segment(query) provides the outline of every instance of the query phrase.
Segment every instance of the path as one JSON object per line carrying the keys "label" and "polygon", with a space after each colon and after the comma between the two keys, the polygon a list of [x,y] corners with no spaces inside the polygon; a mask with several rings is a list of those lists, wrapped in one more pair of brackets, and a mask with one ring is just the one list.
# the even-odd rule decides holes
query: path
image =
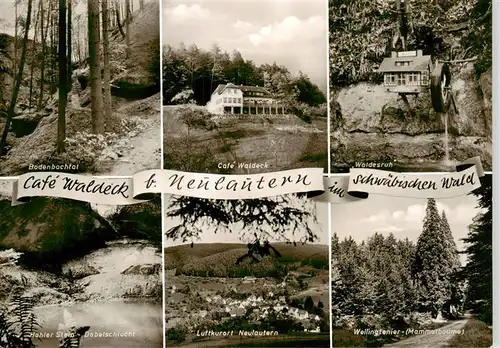
{"label": "path", "polygon": [[127,145],[130,149],[125,155],[112,163],[110,168],[99,174],[103,176],[129,176],[141,171],[151,169],[159,169],[161,165],[161,132],[160,111],[158,107],[157,112],[148,121],[149,123],[148,128],[128,140]]}
{"label": "path", "polygon": [[455,321],[449,324],[439,328],[440,332],[435,333],[431,332],[413,336],[395,343],[394,344],[384,345],[384,347],[399,348],[405,347],[432,348],[441,348],[448,347],[448,341],[452,339],[458,332],[458,330],[462,330],[468,321],[468,319],[461,320]]}
{"label": "path", "polygon": [[121,158],[118,161],[111,169],[104,174],[100,175],[115,176],[121,176],[132,175],[138,172],[149,169],[158,169],[161,165],[161,131],[160,122],[153,122],[151,126],[144,132],[140,133],[130,140],[131,151]]}

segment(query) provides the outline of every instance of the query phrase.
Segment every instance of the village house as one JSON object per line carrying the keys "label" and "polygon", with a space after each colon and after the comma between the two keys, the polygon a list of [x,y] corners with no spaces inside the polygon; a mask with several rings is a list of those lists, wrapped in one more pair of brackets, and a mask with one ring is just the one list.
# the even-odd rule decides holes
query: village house
{"label": "village house", "polygon": [[286,111],[285,106],[277,101],[268,90],[260,86],[238,86],[231,83],[226,84],[219,84],[212,94],[210,100],[207,104],[207,110],[212,114],[218,115],[227,114],[241,114],[270,115],[285,114]]}
{"label": "village house", "polygon": [[247,311],[243,308],[239,307],[234,307],[230,309],[229,313],[231,317],[235,317],[244,316],[246,312]]}
{"label": "village house", "polygon": [[384,73],[384,86],[386,91],[403,94],[418,94],[430,86],[430,80],[429,75],[431,70],[432,62],[430,55],[423,55],[423,50],[415,50],[417,51],[393,52],[391,56],[384,59],[379,67],[378,72]]}
{"label": "village house", "polygon": [[257,278],[255,277],[246,276],[245,278],[244,276],[242,283],[245,284],[251,283],[255,283],[255,282]]}

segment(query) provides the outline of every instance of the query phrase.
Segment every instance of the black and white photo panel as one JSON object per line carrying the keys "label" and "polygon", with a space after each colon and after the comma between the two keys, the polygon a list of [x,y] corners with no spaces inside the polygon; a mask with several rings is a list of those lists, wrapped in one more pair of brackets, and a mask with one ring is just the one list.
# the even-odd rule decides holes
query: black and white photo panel
{"label": "black and white photo panel", "polygon": [[161,168],[160,27],[160,0],[91,0],[87,1],[29,0],[24,1],[2,0],[0,7],[0,175],[13,176],[36,171],[52,171],[120,176],[132,175],[141,170]]}
{"label": "black and white photo panel", "polygon": [[492,171],[492,0],[427,1],[409,0],[339,0],[329,2],[329,36],[330,102],[331,119],[330,128],[330,173],[347,173],[351,167],[410,172],[440,172],[453,171],[456,163],[479,155],[486,171]]}
{"label": "black and white photo panel", "polygon": [[47,348],[52,347],[159,348],[163,346],[161,215],[161,200],[157,198],[145,203],[120,207],[91,204],[73,200],[37,197],[24,204],[11,206],[12,181],[0,180],[0,281],[0,347],[26,347]]}
{"label": "black and white photo panel", "polygon": [[493,289],[492,270],[492,175],[488,174],[481,179],[482,186],[468,194],[452,198],[438,199],[393,197],[373,194],[366,199],[348,203],[331,205],[332,232],[331,245],[331,306],[333,347],[492,347],[492,293]]}
{"label": "black and white photo panel", "polygon": [[329,206],[296,195],[283,195],[278,197],[248,200],[210,200],[186,197],[165,196],[164,252],[165,258],[165,307],[166,343],[168,347],[330,347],[329,268],[327,215]]}
{"label": "black and white photo panel", "polygon": [[162,74],[164,169],[225,174],[251,174],[309,167],[328,168],[327,107],[327,37],[326,0],[283,1],[279,0],[263,1],[163,0],[163,63]]}

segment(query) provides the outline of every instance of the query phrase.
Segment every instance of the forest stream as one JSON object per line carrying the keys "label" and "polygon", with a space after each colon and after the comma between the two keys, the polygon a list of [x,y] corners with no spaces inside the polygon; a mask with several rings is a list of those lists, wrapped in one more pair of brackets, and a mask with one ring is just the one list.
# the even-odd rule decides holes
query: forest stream
{"label": "forest stream", "polygon": [[[37,332],[45,334],[51,333],[53,337],[49,338],[42,338],[37,347],[42,348],[57,347],[58,341],[57,335],[63,333],[57,328],[65,322],[65,310],[69,313],[78,326],[91,326],[82,340],[80,347],[99,347],[103,348],[110,347],[161,347],[163,342],[162,331],[162,308],[161,303],[154,303],[143,301],[126,302],[117,301],[113,302],[101,303],[75,304],[68,307],[54,306],[40,307],[35,310],[39,323],[42,328]],[[123,337],[91,337],[99,334],[103,335],[107,334],[128,335]]]}

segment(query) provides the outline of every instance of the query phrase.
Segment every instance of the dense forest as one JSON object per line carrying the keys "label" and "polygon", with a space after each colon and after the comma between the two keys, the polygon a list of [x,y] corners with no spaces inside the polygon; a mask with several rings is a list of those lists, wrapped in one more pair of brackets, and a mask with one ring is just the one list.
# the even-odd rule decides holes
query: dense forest
{"label": "dense forest", "polygon": [[301,72],[296,77],[285,67],[276,63],[257,65],[252,60],[245,60],[241,53],[235,50],[231,55],[227,52],[222,51],[220,47],[215,44],[210,51],[205,51],[193,44],[188,47],[181,45],[178,49],[166,44],[163,51],[163,92],[164,104],[179,104],[190,98],[200,105],[205,105],[210,99],[211,94],[218,84],[232,83],[238,85],[264,86],[278,99],[293,108],[298,108],[302,105],[313,107],[321,106],[326,103],[325,95],[306,75]]}
{"label": "dense forest", "polygon": [[[482,209],[471,222],[468,236],[465,240],[467,260],[465,267],[460,264],[459,254],[445,212],[439,212],[434,198],[428,200],[422,231],[416,244],[408,240],[398,240],[391,234],[385,237],[377,233],[360,243],[356,243],[350,236],[341,241],[335,232],[332,239],[332,310],[334,333],[342,337],[343,328],[354,326],[363,329],[405,329],[409,327],[418,328],[424,321],[424,317],[455,319],[468,309],[475,312],[480,320],[490,325],[492,321],[492,216],[491,175],[483,181],[483,186],[472,193],[478,198],[478,208]],[[363,344],[373,347],[401,337],[382,337],[369,336]]]}
{"label": "dense forest", "polygon": [[[158,12],[156,1],[78,0],[19,0],[12,3],[15,10],[15,35],[0,34],[0,128],[2,135],[0,146],[0,156],[7,161],[12,155],[16,158],[12,161],[25,164],[28,138],[22,138],[31,135],[49,122],[52,126],[32,141],[42,146],[31,155],[37,155],[30,162],[81,164],[80,171],[93,170],[88,162],[97,160],[99,150],[108,146],[108,133],[122,134],[125,125],[116,111],[124,100],[144,99],[159,92],[159,34],[145,31],[149,38],[139,38],[137,30],[137,23]],[[11,175],[15,164],[7,164],[8,168],[3,170]],[[81,147],[91,144],[88,151]]]}
{"label": "dense forest", "polygon": [[329,2],[330,81],[331,87],[339,87],[376,78],[375,69],[394,48],[404,50],[422,49],[424,53],[443,60],[453,60],[474,59],[477,75],[483,73],[491,67],[492,57],[492,1],[488,0],[401,1],[334,0]]}

